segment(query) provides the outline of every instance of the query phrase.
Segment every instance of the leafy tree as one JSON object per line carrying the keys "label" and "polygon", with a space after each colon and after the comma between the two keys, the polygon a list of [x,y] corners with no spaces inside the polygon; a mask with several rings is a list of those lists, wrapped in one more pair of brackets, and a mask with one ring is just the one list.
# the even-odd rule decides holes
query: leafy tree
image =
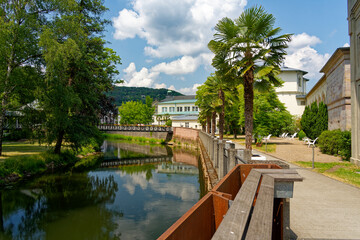
{"label": "leafy tree", "polygon": [[65,2],[52,13],[51,22],[45,26],[41,35],[39,44],[43,51],[46,67],[46,76],[43,94],[41,98],[41,106],[46,116],[46,122],[44,126],[48,143],[56,142],[54,152],[59,154],[64,140],[76,149],[89,143],[94,138],[98,138],[100,134],[96,126],[100,109],[99,100],[104,92],[111,88],[114,75],[118,73],[116,69],[116,64],[120,63],[120,59],[113,50],[105,47],[105,42],[101,35],[108,21],[101,18],[106,9],[100,1],[80,1],[70,0]]}
{"label": "leafy tree", "polygon": [[[119,108],[119,113],[121,118],[120,121],[121,124],[148,124],[152,122],[153,121],[152,117],[155,111],[155,107],[152,106],[152,99],[148,96],[147,99],[146,104],[144,104],[140,101],[130,101],[122,104]],[[158,121],[160,121],[160,118],[158,118]]]}
{"label": "leafy tree", "polygon": [[201,109],[198,120],[203,127],[206,126],[208,127],[206,129],[209,134],[212,132],[214,133],[214,131],[211,131],[211,126],[215,124],[211,124],[211,119],[215,110],[214,106],[212,103],[214,98],[214,94],[209,91],[208,86],[204,84],[200,86],[199,86],[197,91],[196,94],[196,98],[197,100],[195,104]]}
{"label": "leafy tree", "polygon": [[320,136],[320,134],[324,131],[328,129],[328,113],[326,104],[322,103],[321,101],[319,105],[315,102],[313,102],[310,106],[306,106],[303,114],[300,121],[302,130],[304,131],[309,138],[314,139]]}
{"label": "leafy tree", "polygon": [[0,115],[0,156],[2,153],[2,143],[6,112],[13,110],[18,108],[25,98],[23,98],[28,92],[23,90],[32,90],[41,74],[41,53],[38,44],[40,28],[46,21],[44,14],[50,10],[53,6],[51,1],[21,0],[17,1],[0,1],[0,94],[1,98]]}
{"label": "leafy tree", "polygon": [[254,94],[253,89],[254,85],[259,85],[262,89],[266,89],[271,85],[278,86],[282,83],[276,76],[280,71],[280,66],[286,53],[287,43],[292,36],[288,34],[277,36],[281,30],[280,28],[274,28],[275,19],[272,14],[268,14],[263,7],[253,7],[244,11],[239,18],[234,21],[228,18],[223,18],[215,27],[216,32],[214,36],[216,38],[210,43],[212,51],[217,55],[223,55],[230,68],[228,74],[238,76],[235,80],[243,83],[244,87],[244,91],[245,109],[244,108],[245,120],[246,148],[251,151],[251,147],[253,126],[253,102]]}

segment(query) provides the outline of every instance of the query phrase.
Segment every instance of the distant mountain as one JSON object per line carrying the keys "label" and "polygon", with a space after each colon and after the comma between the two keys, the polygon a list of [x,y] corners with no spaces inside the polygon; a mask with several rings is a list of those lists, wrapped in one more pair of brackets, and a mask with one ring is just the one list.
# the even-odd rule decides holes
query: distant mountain
{"label": "distant mountain", "polygon": [[[115,86],[113,90],[112,91],[107,93],[107,95],[112,97],[115,99],[115,103],[118,107],[119,106],[124,102],[132,101],[136,101],[140,100],[144,102],[146,97],[147,96],[148,96],[152,97],[154,101],[160,101],[166,98],[167,95],[169,90],[164,88],[160,89],[155,89],[144,87],[128,87],[120,86],[122,87]],[[170,92],[169,95],[174,96],[184,96],[181,93],[171,90],[171,94]]]}

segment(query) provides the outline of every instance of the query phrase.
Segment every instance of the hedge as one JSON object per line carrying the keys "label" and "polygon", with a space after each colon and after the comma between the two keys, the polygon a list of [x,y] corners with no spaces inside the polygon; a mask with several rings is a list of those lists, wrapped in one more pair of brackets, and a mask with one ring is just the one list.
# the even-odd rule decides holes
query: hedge
{"label": "hedge", "polygon": [[351,131],[331,130],[332,131],[327,130],[323,131],[319,137],[318,142],[319,147],[322,153],[324,153],[332,155],[339,155],[344,160],[349,160],[351,156]]}

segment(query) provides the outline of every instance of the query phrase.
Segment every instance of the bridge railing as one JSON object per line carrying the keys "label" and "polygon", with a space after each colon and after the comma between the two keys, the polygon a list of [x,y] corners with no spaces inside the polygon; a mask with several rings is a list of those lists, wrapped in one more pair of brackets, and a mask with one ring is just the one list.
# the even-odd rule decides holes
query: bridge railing
{"label": "bridge railing", "polygon": [[163,126],[153,125],[142,126],[128,125],[113,125],[108,124],[104,125],[98,125],[98,129],[102,131],[130,131],[149,132],[171,132],[173,131],[172,127]]}

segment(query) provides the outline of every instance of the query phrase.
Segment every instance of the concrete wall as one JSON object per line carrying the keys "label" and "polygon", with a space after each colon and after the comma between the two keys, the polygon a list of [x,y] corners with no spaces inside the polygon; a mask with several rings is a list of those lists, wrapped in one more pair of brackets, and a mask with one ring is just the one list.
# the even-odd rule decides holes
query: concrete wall
{"label": "concrete wall", "polygon": [[309,106],[314,102],[320,103],[321,101],[327,104],[326,96],[327,92],[327,87],[326,78],[324,75],[319,81],[311,90],[306,96],[306,105]]}
{"label": "concrete wall", "polygon": [[187,140],[193,141],[197,141],[197,139],[199,135],[199,130],[190,128],[177,127],[173,127],[173,137],[175,138]]}
{"label": "concrete wall", "polygon": [[188,124],[189,122],[189,128],[200,129],[201,129],[201,125],[197,121],[191,120],[184,120],[182,121],[172,120],[172,126],[175,127],[185,127],[187,122]]}
{"label": "concrete wall", "polygon": [[350,50],[351,72],[351,111],[352,117],[351,121],[352,141],[352,154],[351,161],[356,164],[360,166],[360,124],[359,120],[360,110],[360,0],[348,0],[348,17],[350,41]]}

